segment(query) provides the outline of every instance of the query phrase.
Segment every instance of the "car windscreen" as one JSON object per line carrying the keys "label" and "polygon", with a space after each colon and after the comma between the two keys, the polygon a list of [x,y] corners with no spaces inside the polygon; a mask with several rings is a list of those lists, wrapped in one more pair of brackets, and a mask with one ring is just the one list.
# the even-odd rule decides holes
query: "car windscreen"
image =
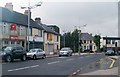
{"label": "car windscreen", "polygon": [[28,52],[36,52],[37,50],[36,49],[32,49]]}
{"label": "car windscreen", "polygon": [[107,50],[107,52],[115,52],[112,50]]}
{"label": "car windscreen", "polygon": [[68,51],[70,49],[66,48],[62,48],[61,51]]}
{"label": "car windscreen", "polygon": [[0,46],[0,51],[5,51],[3,50],[7,47],[5,46],[1,47]]}
{"label": "car windscreen", "polygon": [[11,51],[12,49],[13,48],[8,46],[9,47],[7,47],[6,45],[4,48],[3,46],[1,50],[4,51]]}

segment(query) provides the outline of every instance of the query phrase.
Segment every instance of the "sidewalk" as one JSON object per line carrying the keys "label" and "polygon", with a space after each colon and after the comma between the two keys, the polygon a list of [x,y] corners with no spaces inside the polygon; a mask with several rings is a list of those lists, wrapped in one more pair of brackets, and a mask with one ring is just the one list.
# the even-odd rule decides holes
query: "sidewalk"
{"label": "sidewalk", "polygon": [[[50,54],[46,55],[47,58],[58,57],[60,55],[56,54]],[[86,55],[93,54],[97,54],[95,53],[80,53],[81,56],[82,55]],[[79,54],[78,53],[74,53],[71,55],[75,55],[78,56]]]}
{"label": "sidewalk", "polygon": [[78,75],[118,75],[118,67],[113,67],[115,68],[104,70],[99,70],[92,72],[81,74]]}

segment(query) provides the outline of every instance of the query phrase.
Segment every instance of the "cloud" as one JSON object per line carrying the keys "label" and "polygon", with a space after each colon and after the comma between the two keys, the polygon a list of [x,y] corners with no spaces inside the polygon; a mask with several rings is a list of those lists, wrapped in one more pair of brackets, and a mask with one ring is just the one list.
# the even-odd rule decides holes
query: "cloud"
{"label": "cloud", "polygon": [[[115,2],[45,2],[47,3],[43,4],[43,7],[40,7],[39,10],[39,12],[38,9],[34,10],[38,12],[37,13],[36,14],[41,17],[44,23],[49,24],[54,24],[58,25],[61,29],[61,33],[63,30],[72,31],[73,31],[75,25],[76,26],[81,26],[85,24],[88,24],[86,28],[85,29],[87,33],[87,31],[91,33],[96,34],[99,32],[100,34],[101,32],[103,36],[106,35],[113,36],[117,35],[117,23],[118,25],[117,18],[118,18],[117,3]],[[115,29],[116,29],[116,31],[112,30]],[[33,16],[34,17],[35,17],[34,13]],[[108,31],[109,30],[111,31]]]}

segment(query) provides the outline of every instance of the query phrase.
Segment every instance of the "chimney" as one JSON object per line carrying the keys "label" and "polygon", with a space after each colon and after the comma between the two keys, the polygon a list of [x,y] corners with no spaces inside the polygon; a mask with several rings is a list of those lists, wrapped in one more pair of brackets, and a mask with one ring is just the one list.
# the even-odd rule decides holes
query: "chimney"
{"label": "chimney", "polygon": [[[27,15],[28,15],[28,12],[30,11],[26,10],[25,10],[24,14]],[[31,17],[31,10],[30,12],[30,19]]]}
{"label": "chimney", "polygon": [[92,36],[92,33],[90,33],[90,36]]}
{"label": "chimney", "polygon": [[13,11],[13,7],[12,3],[6,3],[5,8],[10,9],[8,10]]}
{"label": "chimney", "polygon": [[41,18],[35,18],[35,22],[37,22],[37,23],[42,25]]}

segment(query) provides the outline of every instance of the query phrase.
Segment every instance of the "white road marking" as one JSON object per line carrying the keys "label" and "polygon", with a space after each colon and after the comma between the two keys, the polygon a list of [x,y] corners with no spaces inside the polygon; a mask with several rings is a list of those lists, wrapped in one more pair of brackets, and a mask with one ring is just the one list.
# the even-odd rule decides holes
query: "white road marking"
{"label": "white road marking", "polygon": [[60,58],[69,58],[67,57],[57,57]]}
{"label": "white road marking", "polygon": [[70,61],[75,59],[68,59],[65,61]]}
{"label": "white road marking", "polygon": [[35,66],[30,66],[19,68],[8,70],[8,72],[16,71],[25,69],[37,67],[40,65],[33,65]]}
{"label": "white road marking", "polygon": [[54,61],[56,62],[51,62],[47,64],[53,64],[61,62],[59,61]]}

